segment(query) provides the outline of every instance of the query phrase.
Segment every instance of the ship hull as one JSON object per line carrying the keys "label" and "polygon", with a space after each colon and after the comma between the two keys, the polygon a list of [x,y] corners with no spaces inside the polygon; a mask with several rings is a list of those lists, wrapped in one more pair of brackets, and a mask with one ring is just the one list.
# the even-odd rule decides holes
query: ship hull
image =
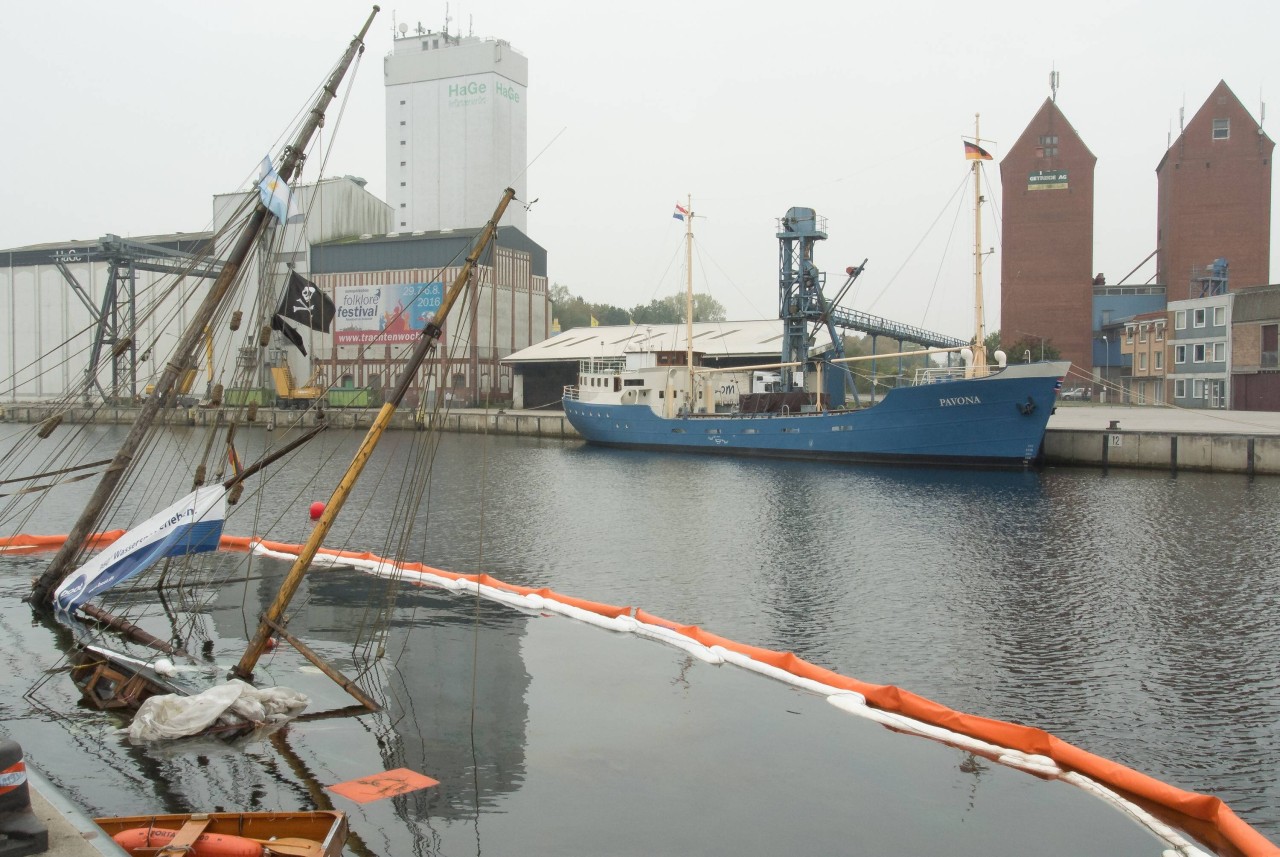
{"label": "ship hull", "polygon": [[1013,367],[987,378],[948,381],[893,389],[878,403],[862,409],[794,414],[729,414],[662,417],[646,405],[585,402],[565,397],[564,406],[567,420],[591,444],[623,448],[749,456],[861,462],[1019,468],[1035,464],[1041,453],[1042,441],[1066,365],[1049,363]]}

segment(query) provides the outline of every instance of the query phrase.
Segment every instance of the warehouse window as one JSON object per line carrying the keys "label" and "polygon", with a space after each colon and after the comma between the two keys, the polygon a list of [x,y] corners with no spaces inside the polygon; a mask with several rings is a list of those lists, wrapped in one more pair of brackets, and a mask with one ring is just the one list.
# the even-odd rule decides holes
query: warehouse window
{"label": "warehouse window", "polygon": [[1230,129],[1228,117],[1222,119],[1213,119],[1212,139],[1216,140],[1229,138]]}
{"label": "warehouse window", "polygon": [[1037,152],[1043,157],[1054,157],[1058,155],[1058,144],[1059,140],[1057,135],[1041,135],[1039,138],[1040,145]]}

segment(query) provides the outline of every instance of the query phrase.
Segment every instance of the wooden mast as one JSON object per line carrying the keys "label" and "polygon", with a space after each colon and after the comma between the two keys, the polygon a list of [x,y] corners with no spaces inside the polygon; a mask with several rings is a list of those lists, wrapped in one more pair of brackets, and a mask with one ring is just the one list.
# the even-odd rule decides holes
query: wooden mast
{"label": "wooden mast", "polygon": [[[46,569],[33,585],[30,600],[37,608],[51,605],[53,591],[73,569],[73,564],[84,548],[90,533],[99,522],[104,511],[125,475],[129,472],[151,426],[178,379],[192,366],[194,353],[222,302],[235,284],[269,212],[259,199],[219,275],[179,338],[171,356],[155,386],[153,395],[145,400],[130,430],[98,484],[76,523]],[[323,120],[325,110],[336,95],[340,82],[357,54],[363,51],[363,40],[380,7],[375,5],[359,33],[354,37],[327,81],[293,143],[287,147],[278,174],[286,184],[292,179],[300,166],[310,139]]]}
{"label": "wooden mast", "polygon": [[689,413],[695,413],[697,398],[696,399],[693,348],[693,305],[692,249],[693,243],[692,227],[693,213],[690,193],[687,197],[686,230],[686,273],[687,277],[686,290],[686,342],[689,398]]}
{"label": "wooden mast", "polygon": [[[283,615],[322,543],[410,385],[417,377],[418,368],[437,343],[441,334],[441,325],[466,284],[479,257],[494,236],[498,224],[515,191],[508,187],[469,256],[415,345],[387,402],[383,405],[298,556],[283,581],[274,601],[264,615],[240,662],[231,671],[231,676],[250,681],[254,667],[265,650],[270,637],[283,629]],[[365,706],[376,711],[379,707],[351,683],[303,647],[298,649]]]}
{"label": "wooden mast", "polygon": [[[981,158],[974,158],[972,166],[974,185],[974,281],[975,342],[973,348],[974,357],[969,374],[973,377],[982,377],[988,374],[988,366],[985,342],[984,303],[982,274],[983,260],[981,244]],[[975,113],[975,144],[981,147],[981,139],[979,133],[979,114]]]}

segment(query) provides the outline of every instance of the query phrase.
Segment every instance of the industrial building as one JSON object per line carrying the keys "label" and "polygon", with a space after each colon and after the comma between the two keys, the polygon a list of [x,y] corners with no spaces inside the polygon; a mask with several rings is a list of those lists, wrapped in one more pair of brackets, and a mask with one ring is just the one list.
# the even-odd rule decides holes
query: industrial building
{"label": "industrial building", "polygon": [[[503,361],[514,375],[513,407],[534,408],[559,405],[565,386],[578,383],[581,361],[621,358],[629,351],[655,351],[685,354],[690,340],[690,327],[685,324],[636,324],[574,328],[512,354]],[[778,319],[744,321],[698,322],[692,325],[693,348],[701,356],[702,365],[721,368],[777,363],[781,346],[782,330]],[[828,350],[832,345],[827,328],[819,328],[815,340],[814,351]]]}
{"label": "industrial building", "polygon": [[1201,272],[1216,259],[1224,259],[1229,266],[1228,290],[1268,284],[1270,269],[1271,160],[1274,144],[1227,85],[1221,80],[1160,160],[1156,170],[1158,182],[1157,263],[1156,281],[1167,285],[1170,301],[1199,297]]}
{"label": "industrial building", "polygon": [[[1102,273],[1093,275],[1094,157],[1053,100],[1048,98],[1001,163],[1003,191],[1002,336],[1007,343],[1023,337],[1049,339],[1077,372],[1091,376],[1101,399],[1140,404],[1172,403],[1184,407],[1253,407],[1269,398],[1265,369],[1257,370],[1243,399],[1233,395],[1231,379],[1236,371],[1228,341],[1236,326],[1223,319],[1212,331],[1193,325],[1180,327],[1173,318],[1201,312],[1229,313],[1232,302],[1221,299],[1226,293],[1265,286],[1270,270],[1271,160],[1274,144],[1225,83],[1221,81],[1171,144],[1156,167],[1158,201],[1155,250],[1135,270],[1155,256],[1157,273],[1145,281],[1130,281],[1133,272],[1110,284]],[[1157,330],[1163,352],[1153,354]],[[1154,338],[1135,343],[1145,332]]]}
{"label": "industrial building", "polygon": [[1087,372],[1093,366],[1092,325],[1094,170],[1097,160],[1053,99],[1047,99],[1000,163],[1002,189],[1001,336],[1006,343],[1024,339],[1051,339],[1064,359],[1069,359],[1078,370]]}
{"label": "industrial building", "polygon": [[[346,176],[293,187],[294,205],[306,218],[274,226],[266,248],[248,263],[245,278],[254,287],[235,309],[253,321],[232,337],[221,328],[201,352],[200,383],[188,391],[199,399],[234,366],[261,367],[247,389],[227,391],[230,401],[287,399],[293,387],[333,387],[330,403],[379,405],[381,390],[397,382],[400,355],[418,335],[507,186],[524,195],[528,61],[505,41],[401,27],[385,60],[387,203],[368,192],[363,179]],[[0,380],[0,400],[61,400],[93,377],[84,395],[131,402],[142,395],[187,321],[189,307],[216,274],[225,249],[212,243],[257,195],[240,189],[213,197],[212,231],[124,240],[115,236],[5,250],[0,278]],[[441,387],[454,404],[510,401],[512,379],[500,358],[545,339],[552,331],[546,252],[526,235],[526,207],[509,205],[490,253],[482,258],[445,330],[445,337],[409,392],[409,402],[431,401]],[[340,315],[330,333],[297,327],[298,348],[278,331],[258,354],[260,327],[271,317],[290,271],[310,278],[339,306],[361,307]],[[215,260],[190,266],[206,252]]]}
{"label": "industrial building", "polygon": [[[509,186],[515,189],[517,199],[526,199],[528,60],[505,40],[427,31],[420,24],[412,29],[402,23],[385,60],[387,197],[395,216],[393,230],[410,232],[479,227],[486,222],[500,193]],[[527,233],[527,216],[523,206],[511,206],[503,222]]]}

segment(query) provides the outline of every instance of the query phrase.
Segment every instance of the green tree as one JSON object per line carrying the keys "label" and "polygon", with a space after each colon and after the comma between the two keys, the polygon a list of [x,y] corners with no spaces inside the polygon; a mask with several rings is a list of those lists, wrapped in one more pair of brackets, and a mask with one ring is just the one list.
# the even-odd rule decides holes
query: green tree
{"label": "green tree", "polygon": [[[638,305],[631,310],[631,317],[636,324],[672,324],[686,321],[687,295],[682,292],[660,299],[655,299],[646,305]],[[693,321],[698,322],[726,321],[726,312],[723,306],[710,295],[696,292],[693,296]]]}
{"label": "green tree", "polygon": [[1033,362],[1041,360],[1055,360],[1060,358],[1060,350],[1052,344],[1051,340],[1029,335],[1024,335],[1019,338],[1002,346],[1007,355],[1010,362]]}
{"label": "green tree", "polygon": [[591,313],[601,325],[625,325],[631,323],[631,317],[628,311],[619,307],[607,304],[591,304]]}
{"label": "green tree", "polygon": [[553,317],[558,320],[562,331],[577,327],[589,326],[592,314],[590,306],[581,298],[571,294],[568,288],[560,284],[554,284],[549,291],[553,306]]}

